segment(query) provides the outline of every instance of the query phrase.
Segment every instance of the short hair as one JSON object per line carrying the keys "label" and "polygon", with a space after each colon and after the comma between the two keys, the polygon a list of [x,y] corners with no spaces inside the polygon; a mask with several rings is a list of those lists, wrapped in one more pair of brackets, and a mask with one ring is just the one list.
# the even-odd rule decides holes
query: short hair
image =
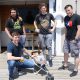
{"label": "short hair", "polygon": [[44,5],[47,9],[47,4],[45,3],[40,3],[39,5],[39,9],[41,9]]}
{"label": "short hair", "polygon": [[12,37],[21,35],[18,33],[20,32],[15,31],[13,32],[12,33]]}
{"label": "short hair", "polygon": [[68,7],[72,7],[70,8],[73,9],[72,5],[69,4],[64,7],[64,9],[67,9]]}

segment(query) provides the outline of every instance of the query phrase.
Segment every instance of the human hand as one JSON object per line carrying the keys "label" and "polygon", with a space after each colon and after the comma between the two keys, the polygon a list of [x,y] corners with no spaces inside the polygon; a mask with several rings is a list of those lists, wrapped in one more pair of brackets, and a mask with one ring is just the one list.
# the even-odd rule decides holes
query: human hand
{"label": "human hand", "polygon": [[33,58],[37,56],[35,55],[30,56]]}
{"label": "human hand", "polygon": [[79,37],[76,36],[75,39],[77,42],[79,39]]}
{"label": "human hand", "polygon": [[34,29],[36,30],[34,31],[39,33],[41,31],[38,29]]}
{"label": "human hand", "polygon": [[49,29],[49,33],[50,31],[52,34],[53,30],[54,29]]}
{"label": "human hand", "polygon": [[75,43],[76,43],[76,40],[73,40],[70,42]]}
{"label": "human hand", "polygon": [[20,57],[20,62],[23,62],[24,60],[24,58],[22,57]]}

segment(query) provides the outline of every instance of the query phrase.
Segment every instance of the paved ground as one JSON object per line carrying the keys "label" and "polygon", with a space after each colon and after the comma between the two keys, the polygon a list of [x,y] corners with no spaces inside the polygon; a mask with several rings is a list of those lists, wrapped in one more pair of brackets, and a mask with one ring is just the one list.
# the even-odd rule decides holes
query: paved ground
{"label": "paved ground", "polygon": [[[48,69],[50,73],[54,76],[54,80],[80,80],[80,69],[78,75],[74,77],[70,78],[72,77],[69,77],[69,75],[71,72],[74,66],[73,64],[73,60],[74,62],[73,58],[69,58],[69,63],[70,61],[69,66],[69,70],[58,70],[58,68],[62,65],[63,57],[54,57],[53,60],[53,67],[49,67],[47,66]],[[4,54],[0,54],[0,80],[8,80],[8,73],[6,59],[6,53],[2,53]],[[37,74],[37,75],[31,72],[27,72],[25,75],[19,76],[20,77],[14,80],[47,80],[45,79],[46,75],[42,76],[41,74]]]}

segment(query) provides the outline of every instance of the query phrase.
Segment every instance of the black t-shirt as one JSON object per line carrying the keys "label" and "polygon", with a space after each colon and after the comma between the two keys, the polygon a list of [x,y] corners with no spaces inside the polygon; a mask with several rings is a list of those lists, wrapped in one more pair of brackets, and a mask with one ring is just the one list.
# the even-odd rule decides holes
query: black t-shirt
{"label": "black t-shirt", "polygon": [[51,32],[49,32],[49,29],[51,29],[51,20],[55,21],[54,20],[54,18],[52,14],[48,13],[44,15],[42,14],[38,14],[35,19],[36,22],[39,27],[41,35],[42,34],[51,34]]}
{"label": "black t-shirt", "polygon": [[12,41],[7,45],[7,52],[13,53],[12,54],[12,56],[18,57],[22,57],[21,56],[23,53],[23,49],[22,51],[23,47],[19,42],[18,46],[16,46]]}
{"label": "black t-shirt", "polygon": [[21,36],[23,33],[23,28],[22,28],[24,24],[22,20],[16,19],[14,19],[10,17],[11,18],[8,18],[7,22],[6,20],[6,25],[5,25],[9,30],[11,34],[13,31],[16,31],[20,33]]}
{"label": "black t-shirt", "polygon": [[77,32],[77,25],[80,25],[80,16],[76,14],[73,14],[71,17],[67,16],[64,18],[65,26],[67,30],[66,39],[70,40],[74,40]]}

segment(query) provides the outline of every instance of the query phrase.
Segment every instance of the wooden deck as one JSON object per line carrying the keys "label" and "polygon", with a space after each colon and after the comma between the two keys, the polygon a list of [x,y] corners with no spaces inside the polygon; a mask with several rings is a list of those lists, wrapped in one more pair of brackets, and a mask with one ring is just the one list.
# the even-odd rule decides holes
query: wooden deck
{"label": "wooden deck", "polygon": [[[78,75],[74,77],[69,77],[69,75],[71,72],[74,66],[73,63],[74,62],[73,58],[69,58],[69,63],[70,61],[69,66],[70,64],[69,70],[58,70],[58,68],[62,65],[63,57],[54,57],[53,60],[53,67],[49,67],[47,66],[48,69],[50,73],[54,76],[54,80],[80,80],[80,69]],[[8,72],[6,60],[6,53],[2,53],[4,54],[0,54],[0,80],[8,80]],[[45,80],[46,75],[42,76],[39,74],[38,75],[31,73],[28,72],[27,74],[20,76],[18,76],[20,77],[14,80]]]}

